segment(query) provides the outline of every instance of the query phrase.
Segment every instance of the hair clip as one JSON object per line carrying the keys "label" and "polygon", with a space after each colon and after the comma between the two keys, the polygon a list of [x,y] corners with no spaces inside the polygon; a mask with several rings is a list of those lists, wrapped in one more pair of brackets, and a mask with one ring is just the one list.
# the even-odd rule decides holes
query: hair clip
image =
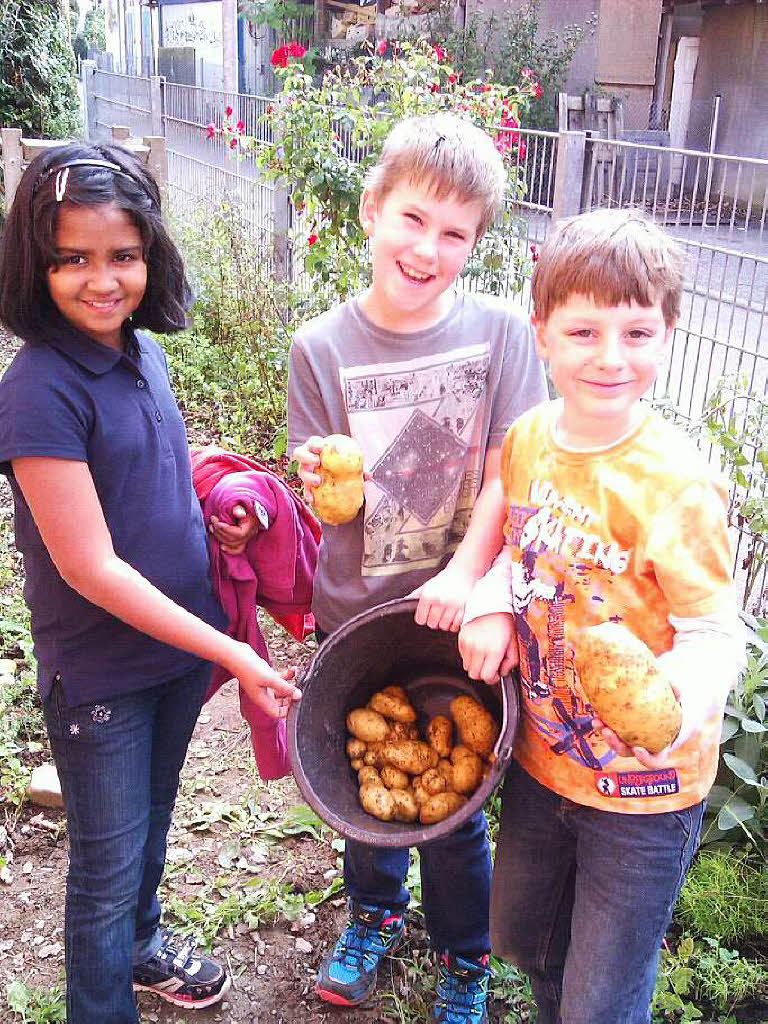
{"label": "hair clip", "polygon": [[55,197],[58,204],[63,201],[65,194],[66,187],[69,175],[69,167],[65,167],[57,171],[55,181]]}
{"label": "hair clip", "polygon": [[434,144],[434,149],[436,150],[439,148],[440,144],[446,142],[446,136],[442,134],[438,134]]}

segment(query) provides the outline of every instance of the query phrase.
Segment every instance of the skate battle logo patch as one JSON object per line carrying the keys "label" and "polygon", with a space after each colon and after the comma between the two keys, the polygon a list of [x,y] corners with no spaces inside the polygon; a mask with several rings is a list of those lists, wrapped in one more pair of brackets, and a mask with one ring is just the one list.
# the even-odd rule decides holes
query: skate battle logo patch
{"label": "skate battle logo patch", "polygon": [[595,774],[595,785],[599,793],[606,797],[637,798],[647,798],[673,795],[679,792],[679,783],[677,771],[672,768],[654,770],[605,773]]}

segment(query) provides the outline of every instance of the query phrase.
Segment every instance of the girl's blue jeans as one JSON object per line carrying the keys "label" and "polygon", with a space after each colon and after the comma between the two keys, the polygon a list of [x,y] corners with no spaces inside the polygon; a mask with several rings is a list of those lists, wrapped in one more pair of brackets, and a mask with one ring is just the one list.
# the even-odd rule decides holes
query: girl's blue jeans
{"label": "girl's blue jeans", "polygon": [[530,975],[538,1009],[537,1024],[647,1024],[657,971],[659,951],[680,889],[697,846],[704,808],[703,802],[677,812],[650,814],[618,814],[575,804],[539,784],[513,761],[504,783],[491,901],[491,933],[494,952],[509,959]]}
{"label": "girl's blue jeans", "polygon": [[67,1024],[136,1024],[138,1019],[132,987],[132,965],[151,956],[159,944],[160,907],[156,893],[165,865],[166,841],[183,761],[210,678],[210,665],[204,665],[170,682],[91,705],[68,707],[60,683],[56,683],[43,709],[66,807],[70,852],[65,904],[65,955]]}

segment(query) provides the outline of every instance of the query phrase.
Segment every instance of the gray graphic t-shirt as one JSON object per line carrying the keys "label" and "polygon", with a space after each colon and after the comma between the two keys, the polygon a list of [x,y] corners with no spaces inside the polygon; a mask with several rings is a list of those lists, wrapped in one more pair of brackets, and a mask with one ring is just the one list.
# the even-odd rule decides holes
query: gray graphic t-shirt
{"label": "gray graphic t-shirt", "polygon": [[486,449],[499,447],[509,424],[526,409],[548,397],[542,368],[534,352],[532,333],[522,312],[493,297],[460,293],[451,310],[437,325],[419,332],[399,334],[380,329],[368,319],[353,299],[309,322],[297,332],[291,351],[288,399],[289,451],[313,434],[348,433],[360,443],[372,479],[366,483],[364,508],[353,523],[335,527],[325,525],[312,607],[320,627],[329,632],[355,614],[384,601],[407,595],[444,566],[465,533],[481,483]]}

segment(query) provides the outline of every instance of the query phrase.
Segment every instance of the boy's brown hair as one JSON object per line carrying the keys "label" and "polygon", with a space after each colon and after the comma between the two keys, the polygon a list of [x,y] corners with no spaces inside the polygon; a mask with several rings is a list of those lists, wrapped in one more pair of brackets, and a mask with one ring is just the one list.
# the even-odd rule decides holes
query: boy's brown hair
{"label": "boy's brown hair", "polygon": [[683,281],[684,254],[680,245],[640,210],[596,210],[558,222],[542,246],[532,279],[532,296],[536,318],[544,323],[556,307],[564,304],[571,295],[585,295],[601,306],[616,306],[634,302],[646,307],[660,302],[666,325],[671,326],[679,316]]}
{"label": "boy's brown hair", "polygon": [[448,112],[406,118],[396,124],[386,139],[378,161],[367,173],[364,186],[383,198],[401,182],[425,186],[440,199],[455,195],[462,201],[479,203],[482,212],[476,238],[480,238],[493,222],[501,210],[507,184],[507,174],[502,158],[489,135],[471,122]]}

